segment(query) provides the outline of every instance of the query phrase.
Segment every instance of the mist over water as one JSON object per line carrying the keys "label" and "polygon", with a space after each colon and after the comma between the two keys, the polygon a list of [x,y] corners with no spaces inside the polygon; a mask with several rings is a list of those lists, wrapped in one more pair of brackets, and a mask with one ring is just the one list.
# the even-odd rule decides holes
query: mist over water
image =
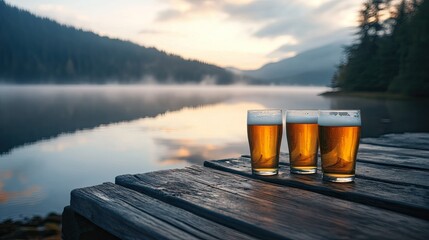
{"label": "mist over water", "polygon": [[[246,124],[247,110],[267,108],[294,109],[362,109],[362,137],[374,137],[387,133],[412,132],[429,132],[429,117],[426,110],[428,101],[406,101],[317,96],[328,89],[319,87],[231,86],[201,86],[111,85],[41,86],[0,86],[0,220],[8,218],[20,218],[37,214],[43,215],[51,211],[61,212],[63,207],[69,204],[70,191],[75,188],[99,184],[103,182],[113,182],[117,175],[183,167],[192,164],[201,164],[206,160],[236,157],[242,154],[248,154]],[[283,138],[281,151],[287,151],[286,137]]]}

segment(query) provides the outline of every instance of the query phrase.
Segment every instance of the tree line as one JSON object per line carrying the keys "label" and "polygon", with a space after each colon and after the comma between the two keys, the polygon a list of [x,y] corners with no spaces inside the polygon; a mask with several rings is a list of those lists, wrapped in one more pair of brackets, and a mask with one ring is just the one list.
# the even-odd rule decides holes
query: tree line
{"label": "tree line", "polygon": [[211,79],[210,83],[225,84],[233,83],[234,75],[221,67],[194,60],[187,60],[175,55],[165,53],[154,48],[148,48],[126,41],[100,36],[94,33],[59,24],[54,21],[36,16],[28,12],[11,6],[0,0],[0,81],[11,83],[76,83],[80,82],[93,83],[103,83],[113,81],[124,83],[140,81],[149,76],[163,83],[177,83],[192,82],[197,83],[205,79]]}
{"label": "tree line", "polygon": [[344,91],[384,92],[401,94],[409,96],[429,96],[429,0],[403,0],[399,2],[390,0],[367,0],[360,11],[359,26],[356,34],[357,38],[353,44],[345,48],[345,60],[339,64],[338,68],[332,79],[332,85]]}

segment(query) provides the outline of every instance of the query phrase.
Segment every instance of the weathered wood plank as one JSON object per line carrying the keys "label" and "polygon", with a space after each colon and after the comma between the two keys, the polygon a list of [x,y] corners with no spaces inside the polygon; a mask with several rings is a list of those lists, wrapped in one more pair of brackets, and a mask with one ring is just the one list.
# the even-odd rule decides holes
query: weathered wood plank
{"label": "weathered wood plank", "polygon": [[337,199],[305,190],[272,184],[238,175],[197,166],[193,166],[188,168],[133,175],[125,175],[116,177],[116,183],[160,199],[168,203],[182,208],[204,217],[234,228],[251,235],[266,239],[366,239],[375,238],[381,239],[404,238],[426,239],[429,234],[429,222],[416,218],[348,201]]}
{"label": "weathered wood plank", "polygon": [[428,154],[428,158],[417,157],[411,156],[401,156],[392,152],[382,151],[374,151],[365,149],[361,149],[358,154],[357,161],[360,162],[370,163],[388,166],[400,167],[401,168],[414,169],[418,170],[429,171],[429,152]]}
{"label": "weathered wood plank", "polygon": [[220,239],[224,238],[229,239],[255,239],[232,229],[228,228],[195,215],[182,209],[169,205],[145,195],[129,189],[110,183],[106,183],[101,185],[73,190],[71,194],[71,206],[72,210],[121,239]]}
{"label": "weathered wood plank", "polygon": [[[358,162],[362,162],[390,166],[412,169],[420,170],[429,171],[429,151],[425,150],[420,150],[383,146],[368,144],[360,144],[357,159]],[[288,159],[284,161],[289,162],[287,153],[282,153],[283,158]]]}
{"label": "weathered wood plank", "polygon": [[427,188],[429,189],[429,171],[420,170],[414,169],[406,169],[394,166],[380,165],[373,164],[361,162],[358,161],[356,164],[356,177],[361,178],[384,182],[391,183],[398,185],[413,185],[418,187]]}
{"label": "weathered wood plank", "polygon": [[[418,187],[427,188],[429,189],[429,171],[421,169],[411,168],[406,168],[398,166],[390,165],[376,164],[372,163],[362,162],[358,160],[356,164],[356,177],[359,178],[369,179],[382,182],[391,183],[399,185],[412,185]],[[283,153],[280,157],[280,165],[285,165],[289,166],[289,155]],[[241,158],[249,158],[249,155],[242,155]],[[320,163],[320,156],[319,161],[318,171],[321,172]]]}
{"label": "weathered wood plank", "polygon": [[270,177],[259,177],[251,174],[250,161],[246,158],[235,159],[207,161],[203,164],[208,167],[241,175],[286,186],[294,187],[307,190],[342,199],[365,204],[386,209],[429,220],[429,190],[425,188],[392,184],[376,181],[359,178],[355,178],[355,183],[345,184],[327,183],[321,181],[322,177],[320,173],[311,175],[300,175],[290,174],[290,170],[288,165],[280,165],[280,171],[279,175]]}
{"label": "weathered wood plank", "polygon": [[385,146],[370,144],[361,143],[359,146],[359,151],[364,150],[377,151],[385,153],[393,153],[398,156],[413,156],[425,159],[429,158],[428,157],[428,150],[421,150],[415,149],[401,148],[389,146]]}
{"label": "weathered wood plank", "polygon": [[358,157],[358,161],[375,163],[379,164],[400,166],[404,167],[420,169],[429,170],[429,151],[418,150],[401,148],[380,146],[368,144],[360,144],[359,148]]}
{"label": "weathered wood plank", "polygon": [[62,240],[92,240],[96,239],[111,240],[120,240],[120,239],[112,235],[104,230],[83,217],[76,213],[68,206],[64,208],[62,216]]}
{"label": "weathered wood plank", "polygon": [[361,142],[364,143],[383,146],[388,146],[400,148],[404,148],[422,150],[429,150],[429,133],[404,133],[400,134],[387,134],[377,138],[365,138],[361,139]]}

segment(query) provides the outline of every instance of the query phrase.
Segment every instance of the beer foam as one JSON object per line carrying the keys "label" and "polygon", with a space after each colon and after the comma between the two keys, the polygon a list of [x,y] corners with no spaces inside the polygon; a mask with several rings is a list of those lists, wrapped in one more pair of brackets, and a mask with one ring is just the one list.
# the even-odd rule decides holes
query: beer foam
{"label": "beer foam", "polygon": [[264,110],[259,111],[255,111],[251,110],[252,111],[248,111],[247,118],[247,124],[250,125],[260,125],[265,124],[269,125],[274,124],[282,124],[282,115],[281,111],[275,110],[268,110],[264,111]]}
{"label": "beer foam", "polygon": [[345,112],[334,112],[334,111],[330,113],[319,114],[318,123],[321,126],[361,126],[361,120],[359,114],[361,113],[355,113],[358,115],[350,115],[349,113]]}
{"label": "beer foam", "polygon": [[286,114],[286,122],[289,123],[318,123],[318,118],[316,114],[316,116],[312,115],[303,115],[299,116],[288,114]]}

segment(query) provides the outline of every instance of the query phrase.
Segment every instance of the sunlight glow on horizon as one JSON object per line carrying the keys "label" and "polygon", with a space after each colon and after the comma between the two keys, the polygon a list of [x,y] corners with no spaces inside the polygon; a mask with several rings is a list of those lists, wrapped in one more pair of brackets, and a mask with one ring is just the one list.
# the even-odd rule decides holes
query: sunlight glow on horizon
{"label": "sunlight glow on horizon", "polygon": [[242,69],[256,69],[267,63],[293,56],[300,52],[332,42],[345,37],[334,34],[343,28],[356,26],[357,12],[361,4],[361,0],[340,1],[320,0],[315,1],[293,0],[287,2],[279,0],[264,1],[248,0],[233,1],[229,0],[210,0],[202,1],[180,0],[129,0],[120,2],[99,0],[83,1],[60,0],[56,1],[48,0],[5,0],[10,4],[29,11],[36,15],[50,18],[61,23],[91,31],[101,35],[131,41],[146,47],[153,47],[166,52],[182,56],[187,59],[193,59],[225,67],[234,67]]}

